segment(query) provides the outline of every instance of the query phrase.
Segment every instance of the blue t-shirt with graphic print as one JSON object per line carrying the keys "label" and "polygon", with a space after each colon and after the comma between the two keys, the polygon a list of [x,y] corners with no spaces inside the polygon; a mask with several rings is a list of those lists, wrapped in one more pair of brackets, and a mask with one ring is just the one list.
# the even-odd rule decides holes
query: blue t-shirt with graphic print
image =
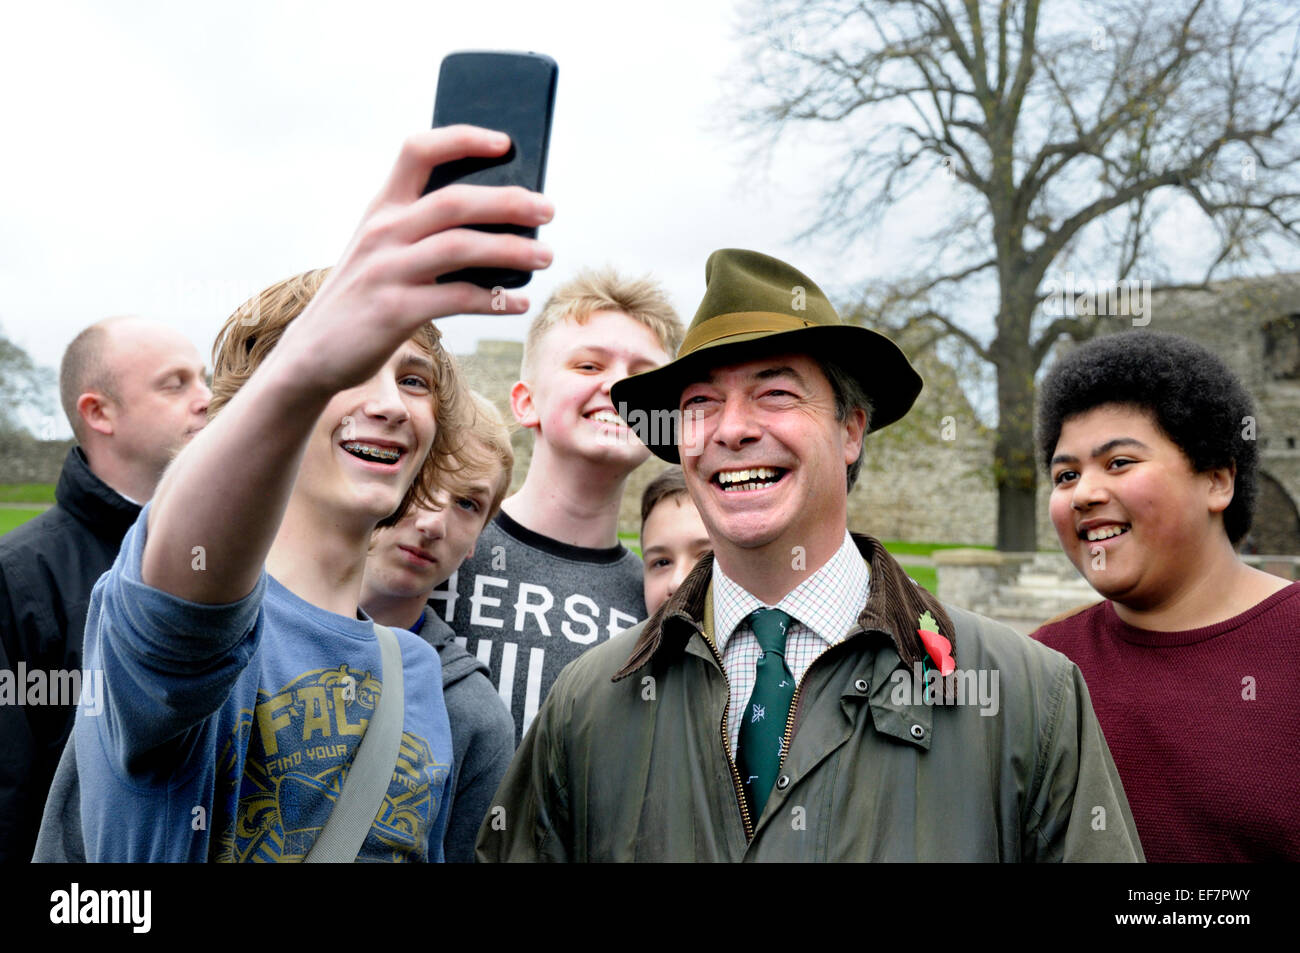
{"label": "blue t-shirt with graphic print", "polygon": [[[371,621],[344,617],[304,602],[264,572],[251,594],[223,607],[192,603],[143,584],[140,570],[150,506],[146,506],[125,538],[114,566],[95,584],[88,612],[84,656],[87,673],[103,670],[102,700],[83,697],[75,726],[86,856],[89,861],[298,861],[306,855],[327,820],[381,690],[382,663]],[[365,861],[442,861],[453,752],[437,652],[412,632],[395,628],[403,660],[405,715],[399,754],[382,807],[357,859]]]}

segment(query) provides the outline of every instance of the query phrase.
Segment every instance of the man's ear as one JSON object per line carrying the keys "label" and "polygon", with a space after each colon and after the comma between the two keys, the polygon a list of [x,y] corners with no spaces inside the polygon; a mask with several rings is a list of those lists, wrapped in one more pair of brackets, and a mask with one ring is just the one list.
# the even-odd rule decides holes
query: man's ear
{"label": "man's ear", "polygon": [[114,434],[115,412],[116,408],[109,399],[98,393],[91,391],[81,394],[75,405],[77,412],[88,427],[99,433],[110,436]]}
{"label": "man's ear", "polygon": [[531,387],[526,381],[520,380],[513,385],[510,394],[510,401],[511,409],[519,424],[523,427],[531,429],[540,427],[540,422],[531,391]]}
{"label": "man's ear", "polygon": [[845,452],[845,466],[850,465],[857,460],[861,452],[866,426],[866,412],[861,408],[852,408],[843,424],[846,433]]}
{"label": "man's ear", "polygon": [[1220,513],[1224,512],[1233,499],[1235,491],[1235,478],[1236,468],[1234,463],[1228,466],[1216,468],[1206,472],[1209,482],[1208,504],[1210,513]]}

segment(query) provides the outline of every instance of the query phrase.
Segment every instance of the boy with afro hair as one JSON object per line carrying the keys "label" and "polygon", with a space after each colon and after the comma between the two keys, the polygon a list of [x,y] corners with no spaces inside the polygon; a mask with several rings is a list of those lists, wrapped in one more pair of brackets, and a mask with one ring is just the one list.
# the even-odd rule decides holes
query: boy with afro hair
{"label": "boy with afro hair", "polygon": [[1128,332],[1097,338],[1070,352],[1051,369],[1040,390],[1038,446],[1052,479],[1050,514],[1065,553],[1105,601],[1049,621],[1032,636],[1066,655],[1081,668],[1125,789],[1148,861],[1246,861],[1300,859],[1300,802],[1282,793],[1300,789],[1300,764],[1290,755],[1300,743],[1300,716],[1292,699],[1300,671],[1300,585],[1254,569],[1241,560],[1236,549],[1249,531],[1257,489],[1258,456],[1252,399],[1228,366],[1202,346],[1175,334]]}

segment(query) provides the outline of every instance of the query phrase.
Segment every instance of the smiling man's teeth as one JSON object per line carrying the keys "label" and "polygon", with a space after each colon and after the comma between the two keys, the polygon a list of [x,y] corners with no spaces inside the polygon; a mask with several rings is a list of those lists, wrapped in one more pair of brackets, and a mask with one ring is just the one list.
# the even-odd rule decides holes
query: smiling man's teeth
{"label": "smiling man's teeth", "polygon": [[767,467],[718,472],[717,479],[724,491],[746,490],[762,488],[769,486],[776,482],[780,472],[776,469]]}
{"label": "smiling man's teeth", "polygon": [[1129,525],[1112,525],[1094,529],[1087,531],[1086,535],[1087,541],[1098,541],[1122,534],[1128,531]]}
{"label": "smiling man's teeth", "polygon": [[590,419],[598,422],[616,425],[622,425],[623,421],[617,414],[611,411],[599,411],[592,414]]}
{"label": "smiling man's teeth", "polygon": [[401,457],[401,452],[398,448],[380,447],[357,441],[347,441],[342,446],[346,451],[358,457],[372,462],[391,463],[395,462]]}

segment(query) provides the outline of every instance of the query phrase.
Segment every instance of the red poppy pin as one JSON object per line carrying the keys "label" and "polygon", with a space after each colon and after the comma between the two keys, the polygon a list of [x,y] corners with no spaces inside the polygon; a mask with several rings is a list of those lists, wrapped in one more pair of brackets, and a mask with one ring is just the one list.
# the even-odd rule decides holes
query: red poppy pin
{"label": "red poppy pin", "polygon": [[919,619],[918,634],[922,641],[927,652],[938,668],[941,676],[945,677],[955,671],[955,663],[951,655],[952,646],[949,640],[938,633],[938,625],[936,621],[927,610]]}

